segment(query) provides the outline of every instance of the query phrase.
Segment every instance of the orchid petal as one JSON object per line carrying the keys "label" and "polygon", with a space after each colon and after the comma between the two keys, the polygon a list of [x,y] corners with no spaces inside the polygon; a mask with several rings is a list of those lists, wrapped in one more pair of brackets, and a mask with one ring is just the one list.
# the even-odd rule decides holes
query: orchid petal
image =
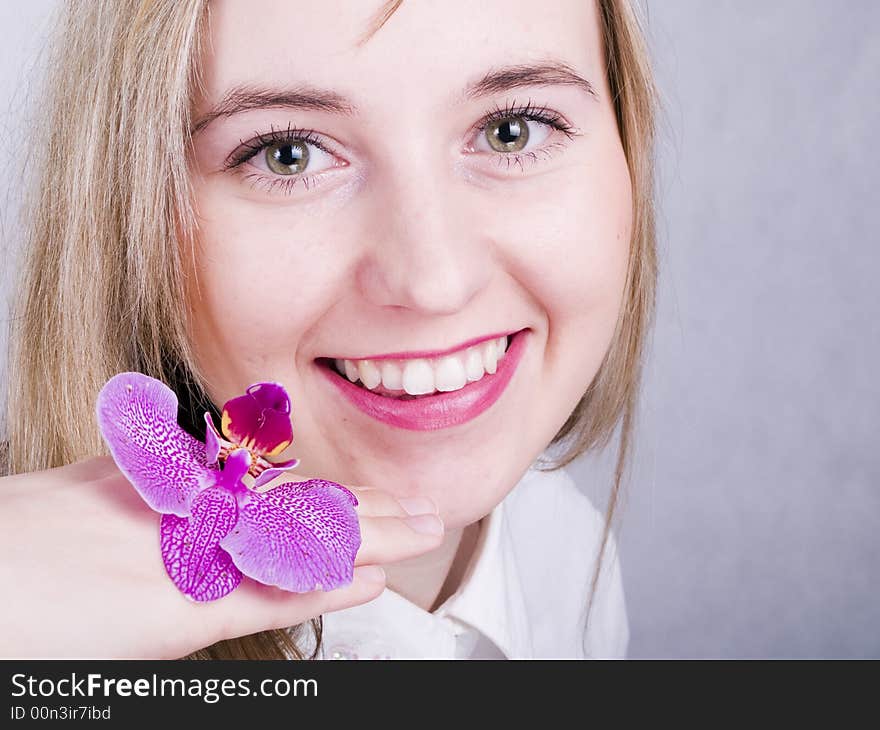
{"label": "orchid petal", "polygon": [[215,427],[210,413],[205,411],[204,418],[206,425],[206,437],[205,441],[206,451],[206,463],[212,466],[217,464],[219,454],[221,449],[222,439]]}
{"label": "orchid petal", "polygon": [[219,474],[218,485],[234,493],[238,489],[247,490],[241,483],[242,478],[247,474],[251,463],[251,455],[245,448],[237,448],[231,452],[225,461],[223,471]]}
{"label": "orchid petal", "polygon": [[292,443],[293,434],[290,416],[290,401],[285,389],[279,383],[257,383],[249,387],[245,395],[227,401],[223,409],[221,427],[224,435],[231,441],[250,449],[258,455],[270,457],[277,456]]}
{"label": "orchid petal", "polygon": [[242,575],[233,562],[229,554],[218,545],[234,526],[238,512],[235,498],[231,492],[219,487],[212,487],[202,492],[193,502],[191,515],[188,519],[166,514],[161,518],[161,550],[167,573],[182,592],[196,601],[216,600],[226,595],[239,585]]}
{"label": "orchid petal", "polygon": [[351,583],[355,557],[361,542],[359,523],[353,507],[358,501],[351,492],[337,483],[319,479],[311,479],[303,482],[283,484],[265,493],[249,491],[240,497],[238,522],[228,535],[221,540],[221,547],[228,551],[237,567],[246,575],[268,585],[274,585],[292,592],[305,592],[318,589],[329,590]]}
{"label": "orchid petal", "polygon": [[216,473],[207,466],[205,446],[177,425],[178,400],[173,391],[161,382],[139,373],[128,372],[116,375],[105,384],[97,398],[97,423],[118,467],[153,510],[185,517],[189,514],[192,503],[198,493],[212,484]]}
{"label": "orchid petal", "polygon": [[257,488],[267,483],[279,475],[296,467],[299,463],[299,459],[294,459],[278,464],[274,464],[270,467],[265,469],[254,481],[254,488]]}

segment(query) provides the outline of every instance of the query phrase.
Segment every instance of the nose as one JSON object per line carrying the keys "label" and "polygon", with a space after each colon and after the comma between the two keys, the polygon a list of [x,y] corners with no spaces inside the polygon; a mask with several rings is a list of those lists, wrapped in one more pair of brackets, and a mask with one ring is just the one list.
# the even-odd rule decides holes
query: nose
{"label": "nose", "polygon": [[424,315],[447,315],[460,311],[487,285],[491,272],[491,247],[481,234],[475,216],[469,215],[469,208],[476,201],[467,199],[473,192],[451,173],[443,175],[424,158],[421,164],[413,163],[411,156],[408,170],[391,170],[373,187],[368,215],[371,225],[364,226],[371,238],[366,244],[358,272],[358,282],[365,299],[378,306],[402,307]]}

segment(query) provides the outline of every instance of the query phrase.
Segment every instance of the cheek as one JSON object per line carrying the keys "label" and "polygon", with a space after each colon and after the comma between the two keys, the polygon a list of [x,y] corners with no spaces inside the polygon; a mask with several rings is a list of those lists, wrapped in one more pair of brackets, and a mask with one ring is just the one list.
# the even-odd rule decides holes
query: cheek
{"label": "cheek", "polygon": [[530,294],[549,319],[548,326],[551,335],[569,325],[597,327],[610,338],[619,309],[625,282],[632,226],[632,199],[630,178],[625,158],[619,145],[609,144],[599,148],[586,164],[572,165],[554,176],[552,185],[521,208],[529,213],[516,219],[499,236],[511,243],[511,270],[524,290]]}
{"label": "cheek", "polygon": [[305,222],[303,213],[294,209],[261,211],[258,206],[230,199],[229,195],[206,186],[197,193],[199,216],[199,247],[195,263],[197,287],[192,290],[190,297],[194,315],[194,337],[205,368],[210,372],[215,362],[222,361],[224,368],[238,371],[236,377],[246,379],[256,371],[268,374],[289,366],[295,356],[294,346],[333,301],[345,274],[345,266],[338,255],[332,256],[325,240],[326,230],[320,222]]}
{"label": "cheek", "polygon": [[527,206],[523,200],[520,209],[529,212],[503,232],[512,243],[509,268],[517,278],[520,289],[533,299],[533,306],[544,319],[545,340],[534,378],[536,400],[527,407],[532,416],[530,441],[546,444],[557,433],[597,374],[612,342],[625,287],[632,226],[632,198],[631,183],[625,157],[615,139],[595,146],[580,165],[571,164]]}

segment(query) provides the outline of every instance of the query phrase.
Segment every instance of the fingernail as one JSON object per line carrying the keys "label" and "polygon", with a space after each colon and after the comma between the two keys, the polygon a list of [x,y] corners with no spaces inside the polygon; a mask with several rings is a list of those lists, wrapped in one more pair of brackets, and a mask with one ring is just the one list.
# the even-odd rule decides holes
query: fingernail
{"label": "fingernail", "polygon": [[438,510],[435,502],[431,498],[422,496],[409,497],[398,499],[399,505],[410,515],[414,515],[437,514]]}
{"label": "fingernail", "polygon": [[431,514],[425,514],[406,518],[405,521],[414,531],[421,534],[437,536],[443,534],[443,524],[438,516]]}
{"label": "fingernail", "polygon": [[357,571],[360,578],[369,582],[384,582],[386,578],[385,570],[380,566],[376,565],[360,566]]}

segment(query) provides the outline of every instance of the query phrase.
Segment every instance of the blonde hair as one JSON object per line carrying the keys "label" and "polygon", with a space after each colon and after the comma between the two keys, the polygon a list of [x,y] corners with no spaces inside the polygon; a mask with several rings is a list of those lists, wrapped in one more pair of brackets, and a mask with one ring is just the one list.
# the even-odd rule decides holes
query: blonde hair
{"label": "blonde hair", "polygon": [[[85,4],[68,2],[58,19],[39,108],[40,123],[29,144],[32,179],[22,207],[24,257],[11,321],[7,412],[8,472],[20,473],[58,466],[107,452],[91,415],[96,395],[106,380],[119,371],[136,370],[175,385],[184,411],[191,413],[210,406],[191,347],[184,257],[193,255],[195,226],[187,168],[193,97],[200,86],[201,43],[205,40],[206,0],[95,0]],[[591,590],[592,601],[630,447],[640,377],[643,344],[652,319],[656,274],[652,178],[654,94],[649,64],[636,17],[627,0],[598,0],[609,80],[634,194],[633,234],[624,302],[611,346],[596,377],[552,443],[565,446],[550,470],[560,468],[591,448],[604,448],[622,420],[616,472]],[[304,658],[296,642],[306,624],[291,632],[275,630],[224,641],[194,653],[192,658]],[[380,28],[402,2],[393,0],[381,9],[362,43]],[[309,621],[316,638],[313,658],[320,648],[321,617]],[[50,168],[48,156],[57,151],[72,163]]]}

